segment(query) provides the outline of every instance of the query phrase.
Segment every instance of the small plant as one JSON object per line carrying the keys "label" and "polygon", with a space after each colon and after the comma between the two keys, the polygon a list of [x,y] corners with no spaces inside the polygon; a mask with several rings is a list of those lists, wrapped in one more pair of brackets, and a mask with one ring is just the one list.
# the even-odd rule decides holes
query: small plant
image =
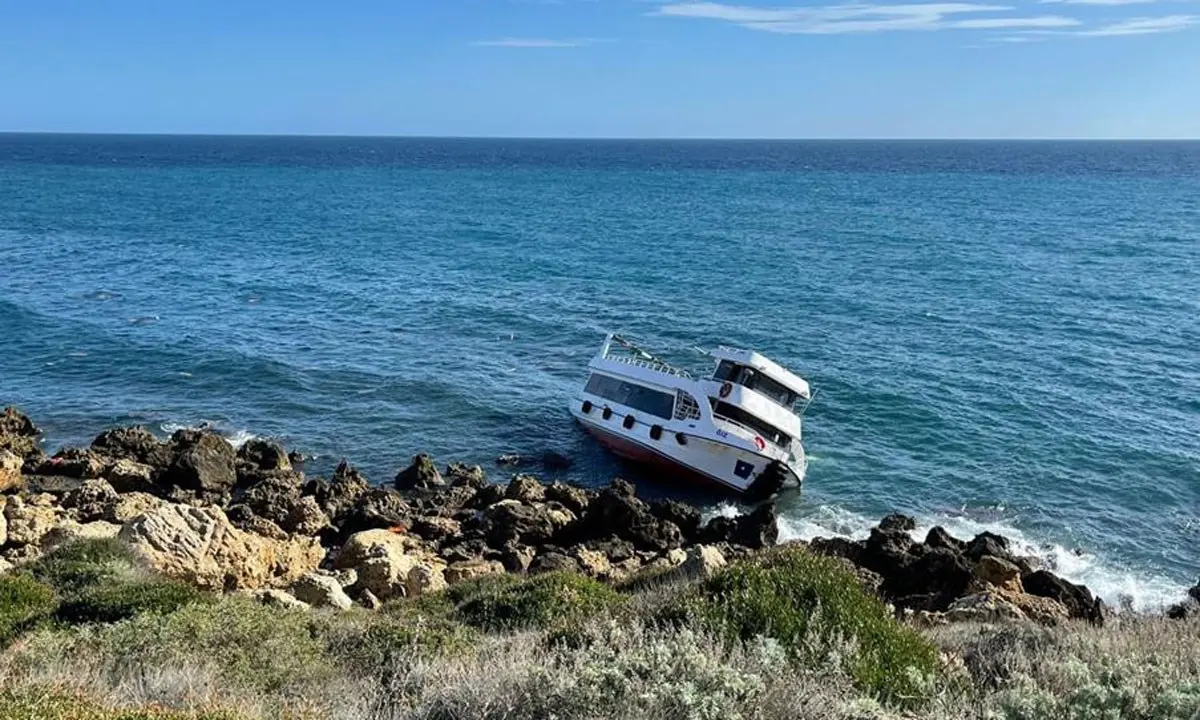
{"label": "small plant", "polygon": [[858,687],[885,702],[898,705],[916,704],[938,669],[938,653],[932,644],[914,631],[895,622],[882,602],[862,590],[853,574],[836,560],[809,553],[805,548],[791,547],[731,566],[701,584],[695,593],[685,597],[666,614],[669,619],[694,621],[745,642],[762,636],[777,639],[795,663],[814,669],[834,665],[848,673]]}
{"label": "small plant", "polygon": [[49,689],[36,689],[30,688],[20,691],[8,690],[0,691],[0,716],[6,720],[239,720],[239,716],[226,711],[197,712],[185,712],[153,707],[114,709],[106,707],[95,701],[82,696]]}
{"label": "small plant", "polygon": [[0,646],[7,646],[23,630],[41,620],[49,618],[57,607],[53,589],[22,573],[0,576]]}
{"label": "small plant", "polygon": [[598,581],[575,573],[552,572],[522,579],[508,576],[506,580],[494,580],[458,590],[460,600],[457,604],[456,615],[461,621],[484,630],[495,631],[531,627],[545,627],[570,622],[617,607],[625,600],[618,592]]}
{"label": "small plant", "polygon": [[29,564],[25,569],[38,580],[51,586],[61,597],[70,597],[94,586],[145,574],[132,550],[116,539],[96,539],[72,542]]}
{"label": "small plant", "polygon": [[57,620],[70,624],[95,623],[112,623],[131,618],[143,613],[168,614],[190,603],[211,602],[213,598],[192,586],[170,581],[151,581],[139,583],[105,584],[85,589],[74,598],[64,601],[55,614]]}

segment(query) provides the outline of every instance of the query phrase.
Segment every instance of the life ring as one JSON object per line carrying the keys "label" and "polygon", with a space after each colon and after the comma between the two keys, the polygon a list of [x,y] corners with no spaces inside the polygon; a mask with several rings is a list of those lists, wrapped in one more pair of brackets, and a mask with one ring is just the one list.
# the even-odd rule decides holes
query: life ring
{"label": "life ring", "polygon": [[760,436],[755,436],[754,441],[759,450],[761,451],[765,450],[766,444],[765,440]]}
{"label": "life ring", "polygon": [[725,381],[719,391],[719,395],[721,398],[725,398],[729,396],[732,390],[732,383]]}

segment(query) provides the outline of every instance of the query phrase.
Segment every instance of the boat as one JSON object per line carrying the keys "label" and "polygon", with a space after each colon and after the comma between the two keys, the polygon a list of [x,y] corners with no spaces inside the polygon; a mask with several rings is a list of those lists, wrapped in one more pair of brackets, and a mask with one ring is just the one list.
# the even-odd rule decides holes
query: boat
{"label": "boat", "polygon": [[570,412],[583,428],[618,456],[653,467],[683,481],[698,482],[746,496],[768,497],[785,487],[802,485],[807,463],[801,439],[803,414],[812,398],[807,381],[755,351],[722,346],[702,352],[715,362],[711,376],[698,377],[657,357],[616,334],[608,334],[599,352],[588,362],[589,376],[570,406]]}

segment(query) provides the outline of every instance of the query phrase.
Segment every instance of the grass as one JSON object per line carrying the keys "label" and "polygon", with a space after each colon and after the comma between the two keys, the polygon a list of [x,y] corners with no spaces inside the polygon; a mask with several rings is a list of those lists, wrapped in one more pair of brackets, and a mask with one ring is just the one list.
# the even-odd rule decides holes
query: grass
{"label": "grass", "polygon": [[525,578],[508,575],[482,578],[465,588],[458,584],[451,599],[455,604],[454,617],[466,624],[486,631],[499,631],[530,628],[560,627],[587,617],[614,609],[624,601],[623,597],[607,585],[588,577],[571,573],[552,572]]}
{"label": "grass", "polygon": [[12,642],[23,630],[51,616],[56,608],[53,589],[29,576],[21,574],[0,576],[0,646],[5,646]]}
{"label": "grass", "polygon": [[51,688],[26,688],[19,691],[6,690],[0,692],[0,716],[8,720],[241,720],[239,716],[229,711],[217,710],[193,712],[148,706],[137,708],[119,708],[107,707],[92,698]]}

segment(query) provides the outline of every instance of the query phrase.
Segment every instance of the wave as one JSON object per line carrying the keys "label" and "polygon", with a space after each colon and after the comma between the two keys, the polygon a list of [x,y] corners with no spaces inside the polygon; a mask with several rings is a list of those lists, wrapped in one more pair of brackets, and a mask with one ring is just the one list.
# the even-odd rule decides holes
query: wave
{"label": "wave", "polygon": [[[1090,552],[1032,538],[1024,531],[1001,520],[984,520],[956,515],[936,513],[917,517],[917,528],[910,534],[921,541],[932,527],[941,526],[954,537],[968,539],[986,531],[1008,538],[1015,554],[1037,558],[1049,569],[1069,581],[1086,586],[1113,608],[1145,612],[1159,611],[1185,597],[1188,586],[1159,573],[1134,570]],[[803,514],[783,513],[779,519],[780,541],[810,541],[818,537],[844,537],[855,540],[865,539],[878,520],[835,505],[823,505]],[[709,515],[737,516],[742,510],[733,504],[723,503],[710,510]]]}
{"label": "wave", "polygon": [[243,429],[231,429],[224,423],[219,421],[202,420],[193,424],[186,424],[171,422],[160,423],[159,427],[163,433],[170,435],[179,430],[188,429],[192,430],[201,429],[213,430],[222,436],[236,448],[240,448],[251,440],[258,439],[260,436]]}

